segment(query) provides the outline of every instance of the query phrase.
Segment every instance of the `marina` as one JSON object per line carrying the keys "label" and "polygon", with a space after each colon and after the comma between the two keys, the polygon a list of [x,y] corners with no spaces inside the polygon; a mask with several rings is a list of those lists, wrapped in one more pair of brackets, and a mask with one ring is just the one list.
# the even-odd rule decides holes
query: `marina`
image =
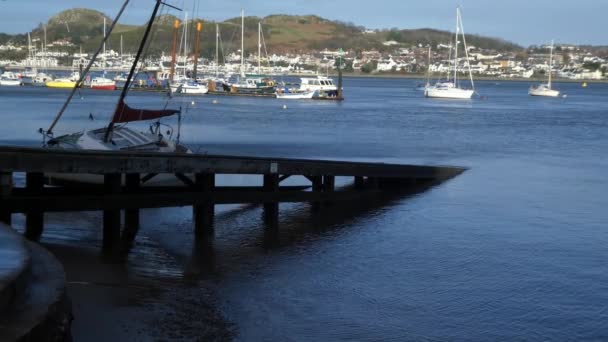
{"label": "marina", "polygon": [[[606,230],[608,119],[608,84],[602,83],[604,51],[594,46],[570,49],[563,43],[522,48],[511,42],[477,35],[479,25],[489,31],[500,24],[481,24],[477,7],[456,8],[456,30],[374,30],[316,16],[270,15],[266,17],[240,16],[221,22],[199,20],[201,11],[212,13],[215,4],[179,9],[176,2],[157,1],[135,7],[125,0],[121,9],[112,8],[112,18],[93,10],[77,9],[64,11],[20,38],[28,43],[26,65],[13,63],[0,72],[0,273],[0,341],[316,341],[605,340],[608,336],[605,287],[608,234]],[[449,22],[452,11],[430,11],[434,6],[420,3],[407,11]],[[97,46],[75,52],[73,31],[88,33]],[[136,8],[145,12],[144,27],[124,23],[122,17]],[[600,76],[565,82],[565,75],[583,75],[582,64]],[[527,31],[526,39],[544,40],[542,31]],[[281,59],[288,49],[299,52],[288,62]],[[218,13],[235,15],[234,7],[223,5]],[[263,14],[266,5],[260,4],[247,12]],[[6,48],[0,43],[0,55],[16,56]],[[476,5],[488,12],[497,6],[486,3]],[[550,30],[566,38],[568,31]],[[497,69],[501,76],[485,78]],[[358,10],[345,6],[345,15]],[[469,23],[464,34],[463,13]],[[381,25],[391,22],[387,13]]]}

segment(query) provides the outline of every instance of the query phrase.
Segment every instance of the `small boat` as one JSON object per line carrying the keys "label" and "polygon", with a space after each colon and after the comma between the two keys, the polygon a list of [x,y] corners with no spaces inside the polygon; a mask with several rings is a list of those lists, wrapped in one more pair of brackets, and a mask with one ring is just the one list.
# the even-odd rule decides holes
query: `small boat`
{"label": "small boat", "polygon": [[301,83],[299,89],[302,91],[308,91],[313,90],[317,92],[317,96],[322,97],[336,97],[338,94],[338,87],[334,83],[333,79],[325,76],[317,76],[315,77],[310,77],[300,78]]}
{"label": "small boat", "polygon": [[549,75],[548,76],[548,83],[531,86],[529,90],[529,96],[555,97],[559,97],[560,91],[552,89],[552,76],[553,54],[553,41],[550,47]]}
{"label": "small boat", "polygon": [[303,91],[297,90],[283,89],[279,89],[281,90],[277,90],[275,94],[277,99],[312,99],[316,93],[316,91],[315,90]]}
{"label": "small boat", "polygon": [[116,82],[110,79],[103,77],[96,77],[92,79],[90,86],[91,89],[100,90],[115,90],[117,89],[116,84]]}
{"label": "small boat", "polygon": [[71,79],[67,78],[59,78],[54,80],[50,80],[45,83],[46,87],[50,88],[54,88],[69,89],[74,88],[76,84],[76,82]]}
{"label": "small boat", "polygon": [[[447,81],[438,82],[434,85],[425,87],[425,97],[430,98],[457,99],[471,99],[475,92],[474,85],[466,41],[459,7],[457,7],[457,22],[452,56],[454,56],[448,72],[448,77]],[[466,57],[468,72],[472,89],[465,89],[461,87],[458,78],[458,48],[460,41],[460,33],[463,42]]]}
{"label": "small boat", "polygon": [[207,94],[209,91],[208,87],[205,84],[193,81],[194,80],[188,80],[181,82],[176,82],[170,85],[171,92],[174,94],[193,94],[191,95],[199,94],[199,95],[203,94]]}
{"label": "small boat", "polygon": [[46,86],[46,82],[53,80],[52,76],[48,75],[44,73],[40,72],[33,78],[32,86],[42,87]]}
{"label": "small boat", "polygon": [[[189,149],[180,143],[180,125],[175,133],[170,126],[168,131],[163,130],[168,126],[161,123],[160,119],[168,116],[181,115],[181,109],[136,109],[129,106],[125,101],[138,63],[141,58],[146,42],[162,1],[156,0],[155,6],[125,84],[119,96],[117,105],[107,126],[97,129],[87,130],[59,136],[54,136],[53,131],[77,89],[73,88],[72,92],[48,129],[40,131],[44,134],[44,147],[52,149],[115,151],[138,151],[168,153],[193,153]],[[103,184],[103,176],[64,173],[60,174],[49,174],[49,184]],[[183,184],[172,175],[160,175],[154,177],[154,181],[145,184]],[[129,122],[150,121],[149,130],[142,132],[126,126]],[[84,72],[84,75],[89,71],[93,61],[91,61]],[[68,85],[65,79],[58,83]],[[120,13],[114,21],[118,22],[120,18]],[[125,0],[124,8],[129,1]],[[82,77],[76,82],[82,82]]]}
{"label": "small boat", "polygon": [[20,86],[24,85],[20,77],[14,73],[13,72],[9,72],[7,71],[0,75],[0,86]]}
{"label": "small boat", "polygon": [[[112,80],[105,77],[106,73],[105,69],[106,65],[106,46],[104,42],[103,47],[103,54],[102,63],[104,69],[103,73],[103,77],[96,77],[91,81],[90,88],[96,90],[116,90],[116,81]],[[103,36],[105,40],[106,34],[106,19],[104,16],[103,23]]]}

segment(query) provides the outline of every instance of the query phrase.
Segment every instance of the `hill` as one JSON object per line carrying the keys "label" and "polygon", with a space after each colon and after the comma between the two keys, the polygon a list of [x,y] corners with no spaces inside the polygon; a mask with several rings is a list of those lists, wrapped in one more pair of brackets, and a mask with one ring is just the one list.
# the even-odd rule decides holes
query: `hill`
{"label": "hill", "polygon": [[[264,38],[269,53],[304,52],[315,50],[342,48],[346,50],[360,51],[368,49],[389,50],[382,43],[388,40],[400,42],[404,47],[429,44],[448,43],[452,37],[450,32],[431,29],[403,30],[395,29],[378,31],[374,33],[366,33],[363,28],[350,23],[330,20],[313,15],[298,16],[290,15],[272,15],[264,18],[252,17],[245,18],[245,41],[246,51],[257,51],[258,22],[262,22]],[[47,24],[47,41],[51,42],[66,38],[70,39],[77,49],[81,47],[86,51],[92,51],[98,46],[102,38],[102,30],[104,17],[109,27],[112,19],[100,12],[88,9],[72,9],[60,13],[50,18]],[[169,52],[171,46],[174,16],[165,15],[156,19],[149,53]],[[134,52],[145,27],[118,24],[109,40],[109,47],[118,50],[121,35],[124,42],[125,52]],[[223,45],[225,53],[236,52],[240,49],[240,26],[241,18],[233,18],[218,23],[221,31]],[[467,42],[482,49],[492,49],[502,51],[523,49],[519,46],[505,40],[472,35],[467,35]],[[215,22],[205,22],[201,38],[203,54],[211,56],[215,47]],[[0,45],[10,41],[20,44],[26,44],[27,35],[10,35],[0,34]],[[43,39],[43,24],[31,31],[32,37]],[[190,42],[195,33],[190,28]],[[194,20],[188,23],[193,27]]]}

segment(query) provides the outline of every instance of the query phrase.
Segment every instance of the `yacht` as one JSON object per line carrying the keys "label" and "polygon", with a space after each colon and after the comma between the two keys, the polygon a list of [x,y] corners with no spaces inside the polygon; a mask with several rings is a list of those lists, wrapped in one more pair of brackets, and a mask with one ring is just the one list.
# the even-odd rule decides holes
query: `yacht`
{"label": "yacht", "polygon": [[529,89],[529,95],[533,96],[554,97],[559,97],[560,93],[558,90],[552,89],[552,81],[553,51],[554,44],[553,41],[550,47],[550,56],[548,78],[548,83],[544,84],[541,84],[533,86]]}
{"label": "yacht", "polygon": [[[457,22],[453,50],[453,57],[448,74],[447,80],[438,82],[434,85],[430,85],[425,88],[425,96],[428,98],[463,99],[471,99],[475,91],[467,45],[461,18],[460,8],[458,6],[456,16]],[[466,58],[466,63],[470,80],[471,89],[466,89],[461,87],[458,78],[458,52],[460,33],[463,42]]]}

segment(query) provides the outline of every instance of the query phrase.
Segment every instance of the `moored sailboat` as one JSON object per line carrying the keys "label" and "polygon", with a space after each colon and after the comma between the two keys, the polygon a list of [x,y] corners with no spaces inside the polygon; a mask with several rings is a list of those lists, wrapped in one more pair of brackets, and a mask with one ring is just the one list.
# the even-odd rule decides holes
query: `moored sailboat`
{"label": "moored sailboat", "polygon": [[557,97],[561,94],[558,90],[552,89],[552,80],[553,58],[553,49],[554,45],[553,40],[550,47],[550,55],[548,77],[548,83],[544,84],[534,85],[530,87],[529,91],[529,95],[533,96],[552,97]]}
{"label": "moored sailboat", "polygon": [[[471,99],[475,91],[474,83],[470,63],[461,15],[459,6],[457,8],[457,16],[455,37],[453,49],[454,50],[453,59],[450,64],[447,80],[438,82],[434,85],[425,87],[425,96],[429,98],[462,99]],[[466,64],[470,80],[471,89],[466,89],[461,87],[458,77],[458,58],[459,34],[461,34],[464,45],[466,60]]]}
{"label": "moored sailboat", "polygon": [[106,46],[105,42],[106,32],[106,19],[104,16],[103,23],[103,35],[104,39],[103,48],[102,66],[104,71],[102,77],[96,77],[92,79],[90,86],[91,89],[100,90],[116,90],[116,82],[113,80],[105,77],[107,72],[105,71],[106,65]]}

